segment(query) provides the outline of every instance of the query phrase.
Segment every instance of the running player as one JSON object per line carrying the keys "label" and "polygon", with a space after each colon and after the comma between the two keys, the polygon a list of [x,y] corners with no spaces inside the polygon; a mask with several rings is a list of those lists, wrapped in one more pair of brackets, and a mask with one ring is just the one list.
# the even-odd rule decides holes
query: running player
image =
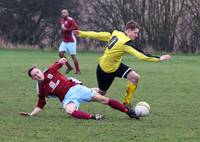
{"label": "running player", "polygon": [[153,55],[144,53],[142,49],[136,44],[135,39],[138,38],[140,27],[138,23],[132,20],[131,20],[126,24],[124,32],[115,30],[112,32],[104,32],[84,31],[76,30],[73,32],[79,36],[79,37],[92,38],[107,42],[106,49],[97,66],[96,73],[98,84],[98,92],[103,95],[105,95],[107,90],[108,90],[112,83],[115,78],[116,77],[125,78],[129,81],[127,85],[123,100],[123,104],[130,106],[132,102],[132,98],[134,94],[137,87],[138,82],[140,78],[139,74],[131,68],[121,62],[122,58],[122,56],[126,53],[128,53],[140,59],[147,61],[158,62],[167,60],[171,58],[171,56],[170,55],[154,56]]}

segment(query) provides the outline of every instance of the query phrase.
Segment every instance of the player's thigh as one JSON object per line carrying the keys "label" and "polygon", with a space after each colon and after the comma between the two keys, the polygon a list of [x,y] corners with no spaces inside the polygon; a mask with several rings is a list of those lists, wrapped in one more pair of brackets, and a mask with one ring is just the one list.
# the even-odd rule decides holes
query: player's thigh
{"label": "player's thigh", "polygon": [[109,98],[106,97],[101,95],[102,94],[97,93],[96,92],[94,96],[93,94],[92,100],[95,101],[99,102],[103,104],[108,104]]}
{"label": "player's thigh", "polygon": [[92,96],[93,96],[95,92],[91,89],[85,86],[81,85],[76,85],[72,87],[71,87],[65,96],[64,101],[63,99],[63,104],[67,104],[71,102],[74,102],[76,105],[77,110],[82,102],[83,103],[88,102],[92,100]]}
{"label": "player's thigh", "polygon": [[124,78],[128,79],[129,81],[135,84],[137,84],[140,77],[138,73],[131,68],[126,65],[122,63],[121,63],[119,67],[115,73],[117,77]]}
{"label": "player's thigh", "polygon": [[70,55],[76,55],[76,42],[71,42],[67,43],[67,50]]}
{"label": "player's thigh", "polygon": [[115,76],[121,78],[127,78],[128,73],[132,71],[132,69],[128,66],[122,63],[121,63],[117,70],[115,72]]}
{"label": "player's thigh", "polygon": [[63,106],[66,112],[67,113],[72,114],[74,110],[75,112],[76,108],[77,108],[75,103],[71,101],[71,102],[68,103]]}
{"label": "player's thigh", "polygon": [[115,77],[112,73],[107,73],[102,70],[100,66],[101,65],[98,65],[96,71],[96,75],[99,89],[103,91],[107,91],[111,85]]}
{"label": "player's thigh", "polygon": [[63,41],[62,41],[59,47],[59,52],[68,52],[67,49],[67,43]]}

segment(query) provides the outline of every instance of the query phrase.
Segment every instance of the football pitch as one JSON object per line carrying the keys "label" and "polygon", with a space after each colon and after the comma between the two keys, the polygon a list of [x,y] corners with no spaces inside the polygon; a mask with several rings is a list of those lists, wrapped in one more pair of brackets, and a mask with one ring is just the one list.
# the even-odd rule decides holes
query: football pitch
{"label": "football pitch", "polygon": [[[150,115],[139,120],[131,119],[126,115],[101,104],[95,103],[89,103],[81,105],[80,109],[92,113],[101,113],[105,115],[104,119],[100,121],[90,120],[83,120],[75,119],[65,114],[62,109],[62,106],[57,99],[48,99],[47,104],[42,112],[38,116],[32,117],[21,117],[18,112],[24,111],[31,112],[37,100],[34,81],[27,76],[27,71],[33,64],[43,69],[58,59],[57,52],[53,52],[29,50],[10,50],[0,49],[0,138],[0,142],[200,142],[200,56],[190,55],[173,55],[171,60],[164,62],[149,62],[141,61],[129,55],[124,56],[123,62],[131,67],[139,73],[141,77],[133,102],[135,104],[140,101],[145,101],[149,103],[151,107],[151,111]],[[81,52],[77,54],[80,62],[81,75],[77,75],[71,72],[68,75],[76,78],[82,81],[87,87],[95,87],[97,83],[95,74],[98,58],[102,55],[98,53]],[[121,101],[127,81],[116,78],[108,92],[107,96]],[[64,73],[64,67],[60,71]],[[72,65],[71,58],[68,57]]]}

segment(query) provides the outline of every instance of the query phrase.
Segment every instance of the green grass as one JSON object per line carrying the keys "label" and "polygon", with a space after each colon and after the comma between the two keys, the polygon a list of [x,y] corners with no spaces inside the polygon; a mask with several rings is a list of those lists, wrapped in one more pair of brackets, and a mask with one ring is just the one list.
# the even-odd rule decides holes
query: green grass
{"label": "green grass", "polygon": [[[80,109],[93,113],[99,112],[105,114],[105,119],[101,121],[85,120],[80,120],[72,118],[62,112],[61,105],[56,99],[49,99],[44,111],[35,117],[27,118],[19,116],[17,112],[24,111],[32,111],[37,100],[35,93],[34,82],[28,77],[26,72],[29,67],[36,65],[43,69],[57,59],[57,52],[53,52],[16,50],[1,50],[0,51],[0,138],[0,142],[134,142],[198,142],[200,139],[200,96],[199,92],[200,88],[200,56],[174,55],[171,61],[159,63],[155,63],[140,61],[130,56],[125,56],[123,62],[136,70],[140,74],[141,78],[133,102],[146,101],[151,105],[151,114],[147,117],[143,118],[139,121],[130,119],[125,115],[106,106],[96,103],[83,104]],[[96,87],[96,80],[95,71],[98,60],[101,54],[91,53],[85,53],[83,52],[78,54],[82,72],[80,76],[70,73],[69,75],[81,80],[89,87]],[[116,79],[108,92],[108,96],[122,101],[123,94],[127,80]],[[60,70],[64,73],[64,68]]]}

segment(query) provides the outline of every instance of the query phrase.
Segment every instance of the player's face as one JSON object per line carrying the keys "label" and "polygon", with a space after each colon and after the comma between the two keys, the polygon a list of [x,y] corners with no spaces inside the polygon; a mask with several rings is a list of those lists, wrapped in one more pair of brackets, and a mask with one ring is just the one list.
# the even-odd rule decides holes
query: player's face
{"label": "player's face", "polygon": [[135,40],[139,35],[139,29],[137,28],[133,29],[135,30],[128,29],[126,32],[129,38],[132,38],[130,39]]}
{"label": "player's face", "polygon": [[69,15],[68,11],[64,9],[64,10],[61,11],[61,14],[62,18],[67,18]]}
{"label": "player's face", "polygon": [[41,70],[37,68],[34,68],[31,72],[32,79],[34,80],[43,81],[44,80],[44,76]]}

